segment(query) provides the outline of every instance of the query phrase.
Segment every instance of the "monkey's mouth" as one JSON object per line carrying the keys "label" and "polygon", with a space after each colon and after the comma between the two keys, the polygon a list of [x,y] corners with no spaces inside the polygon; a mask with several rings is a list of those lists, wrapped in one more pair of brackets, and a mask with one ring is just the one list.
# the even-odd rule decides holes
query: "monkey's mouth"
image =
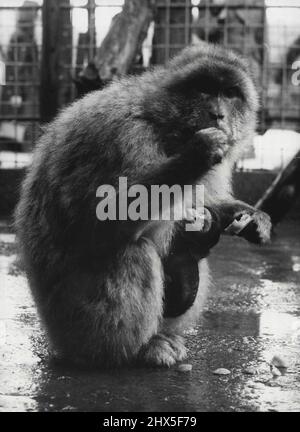
{"label": "monkey's mouth", "polygon": [[211,121],[209,122],[204,126],[199,129],[199,131],[201,131],[208,128],[214,128],[219,130],[228,136],[229,140],[232,137],[233,133],[232,129],[231,129],[230,125],[226,122],[220,120],[218,121]]}
{"label": "monkey's mouth", "polygon": [[208,128],[214,128],[222,132],[227,136],[228,140],[228,144],[231,146],[234,142],[234,133],[233,131],[228,124],[219,122],[217,123],[211,124],[208,126],[201,128],[198,132],[203,131]]}

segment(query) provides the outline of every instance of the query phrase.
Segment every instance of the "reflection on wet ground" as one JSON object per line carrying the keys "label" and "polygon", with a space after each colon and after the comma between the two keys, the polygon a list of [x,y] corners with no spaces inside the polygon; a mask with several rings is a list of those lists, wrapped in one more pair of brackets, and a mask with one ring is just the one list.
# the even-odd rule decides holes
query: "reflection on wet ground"
{"label": "reflection on wet ground", "polygon": [[[0,411],[59,411],[282,411],[300,411],[300,227],[298,222],[289,222],[280,227],[272,245],[261,248],[252,246],[239,239],[224,238],[212,254],[211,263],[215,279],[205,311],[198,326],[187,335],[190,352],[189,362],[194,366],[190,373],[180,373],[176,367],[169,369],[135,369],[106,372],[74,370],[67,365],[59,365],[49,358],[46,341],[22,272],[16,259],[16,249],[13,235],[6,232],[0,235]],[[275,354],[285,359],[289,367],[278,376],[272,375],[269,363]],[[216,368],[227,368],[231,373],[226,376],[217,376],[212,373]]]}

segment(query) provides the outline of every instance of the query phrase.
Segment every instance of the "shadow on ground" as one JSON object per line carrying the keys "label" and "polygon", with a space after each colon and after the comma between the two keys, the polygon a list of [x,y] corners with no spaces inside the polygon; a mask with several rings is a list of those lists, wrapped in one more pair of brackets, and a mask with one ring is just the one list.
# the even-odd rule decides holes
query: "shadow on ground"
{"label": "shadow on ground", "polygon": [[[239,239],[224,238],[211,255],[211,264],[215,278],[215,284],[211,291],[204,314],[198,326],[186,336],[190,353],[188,361],[193,367],[192,372],[180,373],[176,367],[169,369],[137,369],[113,371],[108,373],[79,371],[53,362],[49,357],[46,341],[24,276],[18,268],[14,235],[4,228],[0,234],[0,411],[261,411],[300,411],[300,231],[299,222],[287,222],[280,227],[272,245],[263,248],[251,246]],[[272,375],[269,363],[275,354],[285,358],[289,367],[282,375],[276,377]],[[212,373],[216,368],[227,368],[231,373],[226,376],[217,376]]]}

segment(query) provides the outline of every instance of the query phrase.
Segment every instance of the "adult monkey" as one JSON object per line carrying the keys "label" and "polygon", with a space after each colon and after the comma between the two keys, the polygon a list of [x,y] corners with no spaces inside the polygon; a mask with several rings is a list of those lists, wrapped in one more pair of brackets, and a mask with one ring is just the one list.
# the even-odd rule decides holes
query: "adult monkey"
{"label": "adult monkey", "polygon": [[205,186],[205,204],[218,214],[221,220],[230,222],[245,211],[251,215],[259,238],[264,242],[269,238],[271,225],[268,216],[243,203],[235,201],[231,195],[231,171],[240,151],[253,134],[258,106],[257,95],[246,62],[231,52],[214,46],[188,48],[166,65],[138,77],[122,78],[103,90],[89,94],[66,109],[48,126],[37,147],[32,165],[26,177],[16,215],[17,231],[31,288],[52,341],[61,354],[75,362],[105,366],[118,365],[140,359],[148,363],[168,366],[185,357],[186,351],[179,333],[198,316],[203,298],[209,282],[208,266],[205,258],[199,262],[200,282],[196,300],[186,313],[174,319],[163,320],[164,275],[163,264],[172,246],[172,239],[182,228],[182,222],[166,221],[98,221],[94,213],[97,205],[96,190],[102,184],[118,185],[119,177],[127,176],[129,185],[189,185],[200,183]]}

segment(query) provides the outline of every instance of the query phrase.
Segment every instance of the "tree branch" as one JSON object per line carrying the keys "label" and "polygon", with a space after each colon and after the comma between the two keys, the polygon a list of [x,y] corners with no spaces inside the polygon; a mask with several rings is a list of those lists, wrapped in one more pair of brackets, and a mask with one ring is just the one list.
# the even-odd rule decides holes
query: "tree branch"
{"label": "tree branch", "polygon": [[153,19],[153,13],[155,2],[154,0],[125,0],[122,12],[115,16],[112,23],[109,31],[98,50],[96,58],[96,66],[99,71],[100,76],[102,80],[106,81],[111,79],[115,76],[119,76],[127,73],[133,62],[136,55],[139,51],[146,36],[150,24]]}

